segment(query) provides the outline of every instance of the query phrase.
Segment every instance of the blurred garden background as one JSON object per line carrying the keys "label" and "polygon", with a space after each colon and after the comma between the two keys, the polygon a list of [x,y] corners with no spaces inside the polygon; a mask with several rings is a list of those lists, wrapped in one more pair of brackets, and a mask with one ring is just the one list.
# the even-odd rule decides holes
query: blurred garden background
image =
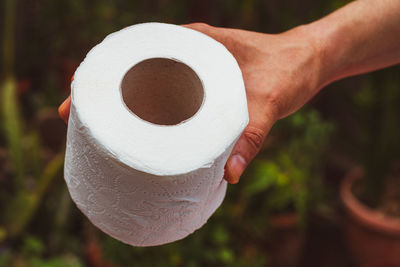
{"label": "blurred garden background", "polygon": [[[44,0],[2,0],[0,9],[1,63],[0,116],[0,266],[211,266],[388,266],[382,253],[389,253],[393,259],[390,266],[400,266],[400,229],[400,153],[400,70],[399,66],[336,82],[328,86],[307,105],[295,114],[278,122],[274,127],[260,154],[251,165],[238,185],[229,186],[225,201],[205,226],[183,240],[159,247],[137,248],[126,245],[100,232],[84,217],[72,202],[63,179],[62,171],[65,143],[66,127],[57,114],[57,107],[69,93],[71,76],[88,51],[110,33],[132,24],[153,21],[181,24],[203,22],[216,26],[231,27],[270,33],[278,33],[319,18],[350,2],[345,0],[185,0],[80,0],[66,1]],[[387,218],[393,227],[383,233],[355,220],[344,204],[340,188],[344,178],[365,172],[365,179],[357,183],[351,191],[363,205]],[[373,254],[374,258],[362,259],[365,254]],[[372,244],[379,244],[380,248],[374,248]],[[385,240],[389,236],[389,246]]]}

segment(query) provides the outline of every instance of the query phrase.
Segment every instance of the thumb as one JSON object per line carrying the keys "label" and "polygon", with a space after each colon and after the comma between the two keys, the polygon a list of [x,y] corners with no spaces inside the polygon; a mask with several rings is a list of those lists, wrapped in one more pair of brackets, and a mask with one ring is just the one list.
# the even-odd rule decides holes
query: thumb
{"label": "thumb", "polygon": [[59,106],[58,111],[60,118],[63,119],[66,124],[68,124],[68,120],[70,112],[71,101],[71,97],[70,96]]}
{"label": "thumb", "polygon": [[225,167],[225,172],[224,179],[231,184],[235,184],[239,182],[240,177],[246,168],[253,158],[257,155],[261,148],[270,127],[268,127],[268,131],[259,129],[259,128],[249,125],[244,131],[236,143],[228,160]]}

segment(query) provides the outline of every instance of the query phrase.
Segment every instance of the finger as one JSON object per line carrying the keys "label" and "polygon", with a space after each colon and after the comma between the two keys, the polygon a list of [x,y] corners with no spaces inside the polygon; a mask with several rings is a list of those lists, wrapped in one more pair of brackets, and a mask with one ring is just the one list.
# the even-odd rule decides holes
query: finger
{"label": "finger", "polygon": [[272,126],[272,123],[266,127],[266,130],[260,129],[251,125],[246,128],[236,143],[228,160],[226,164],[225,169],[224,179],[231,184],[235,184],[239,182],[240,177],[253,158],[257,155],[261,148],[265,139],[267,134]]}
{"label": "finger", "polygon": [[205,23],[192,23],[190,24],[181,25],[181,26],[195,30],[205,34],[222,43],[224,43],[226,39],[228,32],[223,30],[227,30],[229,29],[220,28],[211,26]]}
{"label": "finger", "polygon": [[69,114],[70,113],[71,97],[69,96],[59,107],[58,109],[59,115],[64,121],[67,125],[68,124]]}

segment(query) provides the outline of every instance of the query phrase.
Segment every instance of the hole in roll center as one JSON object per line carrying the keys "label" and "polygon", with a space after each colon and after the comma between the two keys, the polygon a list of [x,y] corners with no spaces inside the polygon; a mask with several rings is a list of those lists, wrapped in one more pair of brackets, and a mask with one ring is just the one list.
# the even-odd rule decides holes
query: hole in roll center
{"label": "hole in roll center", "polygon": [[121,83],[121,92],[123,100],[127,108],[140,118],[151,123],[162,125],[175,125],[181,122],[189,119],[195,115],[202,105],[204,97],[204,89],[201,80],[193,70],[184,63],[170,59],[164,58],[151,58],[140,62],[132,67],[125,75]]}

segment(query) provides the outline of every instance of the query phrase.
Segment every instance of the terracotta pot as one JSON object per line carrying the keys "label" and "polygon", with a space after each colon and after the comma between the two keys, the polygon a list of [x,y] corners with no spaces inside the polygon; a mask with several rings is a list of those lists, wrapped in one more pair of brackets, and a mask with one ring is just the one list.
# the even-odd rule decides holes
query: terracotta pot
{"label": "terracotta pot", "polygon": [[304,232],[298,226],[298,215],[294,213],[283,213],[285,214],[274,215],[268,220],[273,230],[271,238],[267,249],[271,252],[271,261],[269,266],[280,267],[292,267],[299,266],[300,261],[305,244],[305,237]]}
{"label": "terracotta pot", "polygon": [[352,190],[353,184],[364,177],[364,170],[360,167],[355,168],[343,179],[340,190],[340,195],[346,209],[347,218],[345,228],[347,241],[349,249],[353,256],[355,261],[362,266],[387,266],[400,267],[400,218],[389,217],[364,205],[353,195]]}

